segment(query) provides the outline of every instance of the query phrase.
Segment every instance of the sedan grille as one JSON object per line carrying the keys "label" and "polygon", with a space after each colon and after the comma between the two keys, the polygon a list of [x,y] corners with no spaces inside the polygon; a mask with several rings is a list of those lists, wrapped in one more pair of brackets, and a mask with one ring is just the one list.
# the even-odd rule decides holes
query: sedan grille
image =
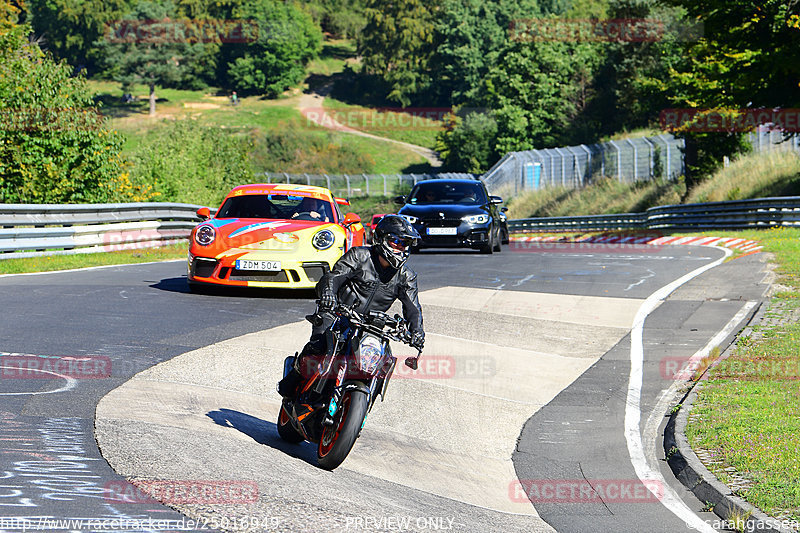
{"label": "sedan grille", "polygon": [[428,227],[457,227],[462,223],[461,219],[457,218],[429,218],[425,219],[421,219],[423,224]]}

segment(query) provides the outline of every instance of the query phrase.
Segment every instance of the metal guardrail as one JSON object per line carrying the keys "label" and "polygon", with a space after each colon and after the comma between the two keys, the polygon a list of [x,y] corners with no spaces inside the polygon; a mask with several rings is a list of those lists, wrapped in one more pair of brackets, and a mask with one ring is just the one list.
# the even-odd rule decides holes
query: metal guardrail
{"label": "metal guardrail", "polygon": [[734,201],[664,206],[652,208],[642,213],[629,213],[605,215],[517,219],[508,221],[509,230],[514,233],[537,232],[641,230],[680,231],[684,230],[765,229],[777,227],[800,227],[800,197],[779,197]]}
{"label": "metal guardrail", "polygon": [[72,205],[34,204],[0,204],[0,259],[51,255],[102,252],[160,246],[188,240],[191,229],[201,220],[196,216],[197,205],[170,203],[126,203],[122,204],[76,204]]}
{"label": "metal guardrail", "polygon": [[[86,204],[62,205],[0,204],[0,259],[8,258],[112,251],[159,246],[188,240],[191,229],[201,220],[195,215],[199,205],[168,203],[131,203],[127,204]],[[800,197],[781,197],[748,200],[653,207],[642,213],[519,219],[509,221],[509,230],[515,233],[538,232],[639,230],[681,231],[686,230],[739,229],[764,229],[778,227],[800,227]]]}

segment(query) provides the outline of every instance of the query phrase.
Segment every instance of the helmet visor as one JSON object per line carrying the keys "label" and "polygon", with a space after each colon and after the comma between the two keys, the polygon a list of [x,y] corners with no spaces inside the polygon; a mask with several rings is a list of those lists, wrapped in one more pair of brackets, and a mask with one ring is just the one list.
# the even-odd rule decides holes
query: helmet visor
{"label": "helmet visor", "polygon": [[413,239],[406,238],[388,237],[387,239],[387,243],[392,250],[400,252],[405,252],[409,247],[413,245]]}

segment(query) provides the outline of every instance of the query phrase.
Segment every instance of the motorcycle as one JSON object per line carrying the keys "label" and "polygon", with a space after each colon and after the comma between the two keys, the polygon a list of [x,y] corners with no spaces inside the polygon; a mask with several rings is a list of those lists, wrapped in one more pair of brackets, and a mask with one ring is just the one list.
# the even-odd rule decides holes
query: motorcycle
{"label": "motorcycle", "polygon": [[[299,443],[305,440],[318,444],[318,464],[322,469],[333,470],[343,462],[353,447],[378,396],[384,401],[388,385],[397,361],[391,352],[389,341],[393,340],[404,343],[418,350],[417,357],[407,357],[405,364],[413,370],[417,369],[423,347],[413,345],[407,322],[399,314],[392,317],[381,311],[371,311],[364,316],[346,306],[338,305],[332,311],[335,317],[333,324],[326,332],[327,352],[319,358],[308,356],[303,358],[304,368],[300,370],[305,379],[291,399],[283,399],[277,426],[280,438],[291,443]],[[295,364],[296,355],[285,358],[284,377],[288,375]],[[322,320],[318,313],[305,317],[317,326]]]}

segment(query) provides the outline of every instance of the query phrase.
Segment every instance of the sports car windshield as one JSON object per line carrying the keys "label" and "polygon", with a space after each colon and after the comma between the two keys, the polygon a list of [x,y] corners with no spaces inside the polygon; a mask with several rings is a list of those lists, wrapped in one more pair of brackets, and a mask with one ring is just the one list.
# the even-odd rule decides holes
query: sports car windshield
{"label": "sports car windshield", "polygon": [[314,198],[298,196],[265,194],[253,194],[227,198],[215,218],[222,218],[286,219],[330,222],[334,221],[333,211],[330,202]]}
{"label": "sports car windshield", "polygon": [[411,192],[409,203],[416,205],[447,204],[472,205],[481,205],[487,202],[482,189],[478,183],[438,183],[434,181],[429,181],[418,184],[416,188]]}

